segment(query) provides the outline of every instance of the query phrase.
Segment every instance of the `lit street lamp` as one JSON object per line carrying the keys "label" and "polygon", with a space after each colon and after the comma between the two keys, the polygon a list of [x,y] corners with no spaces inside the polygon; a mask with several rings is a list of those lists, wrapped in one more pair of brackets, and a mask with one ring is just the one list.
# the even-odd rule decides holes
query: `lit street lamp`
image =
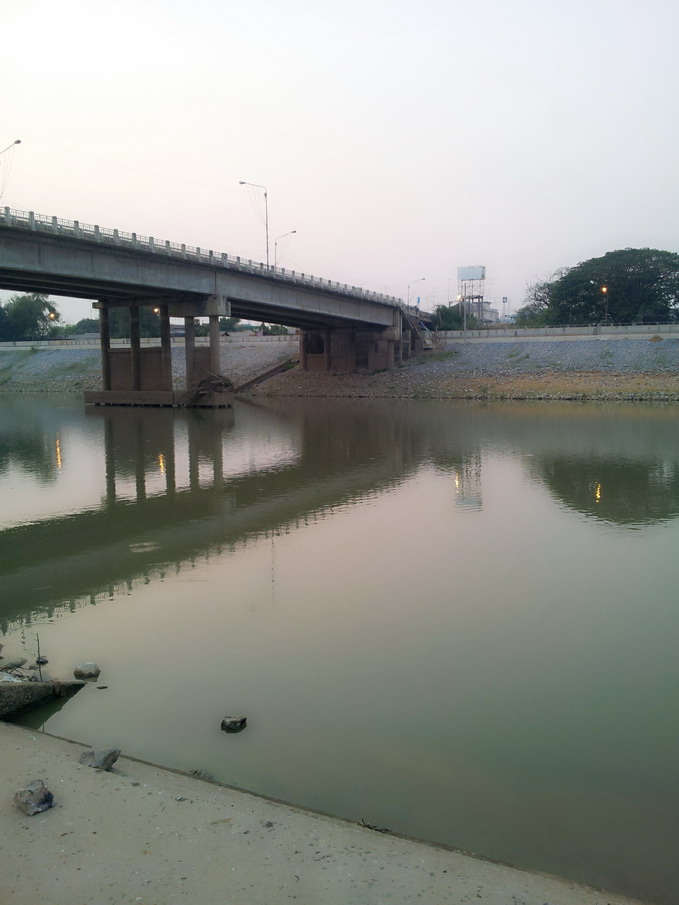
{"label": "lit street lamp", "polygon": [[601,291],[604,296],[605,304],[605,309],[604,324],[606,324],[608,320],[608,286],[602,286]]}
{"label": "lit street lamp", "polygon": [[269,266],[269,233],[268,210],[268,191],[266,187],[260,184],[256,184],[240,180],[239,185],[245,185],[262,189],[264,193],[265,213],[266,252],[266,265]]}
{"label": "lit street lamp", "polygon": [[276,238],[274,244],[274,270],[277,265],[277,244],[281,239],[293,234],[296,234],[297,230],[293,230]]}
{"label": "lit street lamp", "polygon": [[423,281],[425,280],[424,276],[423,278],[419,278],[408,283],[407,290],[407,303],[409,306],[410,302],[410,288],[413,284],[417,282]]}

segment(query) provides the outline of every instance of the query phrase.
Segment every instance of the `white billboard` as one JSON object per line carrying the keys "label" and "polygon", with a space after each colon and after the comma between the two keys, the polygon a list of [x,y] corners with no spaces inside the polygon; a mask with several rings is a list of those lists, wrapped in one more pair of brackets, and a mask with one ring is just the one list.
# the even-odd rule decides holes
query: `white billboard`
{"label": "white billboard", "polygon": [[458,281],[486,280],[486,266],[468,266],[466,267],[458,267],[457,274]]}

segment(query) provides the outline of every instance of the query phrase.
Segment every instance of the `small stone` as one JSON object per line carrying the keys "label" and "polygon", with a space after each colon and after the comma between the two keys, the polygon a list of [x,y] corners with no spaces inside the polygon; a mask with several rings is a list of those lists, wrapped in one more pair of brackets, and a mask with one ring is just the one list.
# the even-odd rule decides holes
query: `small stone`
{"label": "small stone", "polygon": [[26,787],[17,791],[14,796],[15,803],[26,815],[31,816],[37,813],[45,811],[54,806],[54,796],[46,787],[42,780],[36,780],[26,785]]}
{"label": "small stone", "polygon": [[0,658],[0,669],[5,670],[13,669],[22,667],[27,661],[26,658],[16,657],[18,658]]}
{"label": "small stone", "polygon": [[43,665],[49,663],[48,658],[43,655],[42,655],[36,658],[36,664],[39,665]]}
{"label": "small stone", "polygon": [[74,669],[74,676],[81,679],[90,678],[97,678],[101,671],[97,664],[92,662],[87,662],[81,664]]}
{"label": "small stone", "polygon": [[121,754],[121,750],[113,748],[103,748],[99,749],[89,749],[83,752],[79,758],[79,762],[84,765],[102,770],[107,771],[111,768]]}
{"label": "small stone", "polygon": [[226,732],[231,733],[241,732],[247,725],[247,718],[244,716],[226,716],[221,723],[221,729]]}

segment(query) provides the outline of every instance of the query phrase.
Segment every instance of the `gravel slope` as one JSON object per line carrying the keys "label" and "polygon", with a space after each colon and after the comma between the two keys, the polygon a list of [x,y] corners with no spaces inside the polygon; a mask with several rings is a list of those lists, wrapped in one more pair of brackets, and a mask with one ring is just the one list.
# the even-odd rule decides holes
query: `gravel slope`
{"label": "gravel slope", "polygon": [[[78,393],[87,390],[101,389],[101,370],[99,349],[94,347],[62,347],[29,349],[0,348],[0,392],[53,392]],[[298,341],[293,337],[290,342],[260,343],[224,343],[221,348],[223,373],[237,385],[298,353]],[[183,345],[172,349],[173,374],[175,379],[175,390],[184,388],[185,358]]]}
{"label": "gravel slope", "polygon": [[[317,396],[355,396],[415,398],[642,399],[679,401],[679,338],[645,339],[451,344],[446,351],[427,353],[397,369],[373,374],[303,373],[298,368],[270,380],[251,391],[252,395]],[[27,349],[0,348],[0,392],[78,392],[101,388],[99,350],[95,348],[59,348]],[[237,385],[297,353],[297,339],[288,342],[264,343],[229,343],[222,346],[222,371]],[[182,387],[184,368],[184,347],[173,348],[173,367],[177,390]]]}

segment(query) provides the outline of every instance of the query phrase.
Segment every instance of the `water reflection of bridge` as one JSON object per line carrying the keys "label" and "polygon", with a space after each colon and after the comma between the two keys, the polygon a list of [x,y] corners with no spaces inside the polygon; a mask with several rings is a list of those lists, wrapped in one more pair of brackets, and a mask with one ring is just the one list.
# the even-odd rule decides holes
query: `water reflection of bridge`
{"label": "water reflection of bridge", "polygon": [[[312,516],[376,493],[404,479],[419,459],[398,421],[376,427],[368,415],[344,431],[345,443],[333,440],[343,421],[335,416],[305,417],[301,411],[284,421],[288,439],[287,454],[269,466],[234,474],[225,473],[224,459],[234,427],[233,410],[202,414],[159,409],[155,410],[106,409],[88,411],[89,417],[98,421],[103,440],[106,493],[99,506],[10,528],[0,532],[0,580],[3,589],[0,620],[14,620],[68,602],[83,601],[172,565],[176,568],[203,555],[218,552],[287,525],[297,525]],[[177,450],[179,427],[186,429],[183,449]],[[269,430],[282,418],[270,411]],[[180,468],[187,474],[184,485],[176,479]]]}
{"label": "water reflection of bridge", "polygon": [[[99,409],[74,415],[80,444],[100,449],[103,495],[94,506],[84,505],[80,512],[59,513],[0,531],[0,621],[23,619],[92,598],[140,579],[145,581],[172,566],[177,569],[201,556],[229,549],[392,487],[428,462],[451,476],[451,498],[472,512],[483,507],[483,464],[493,454],[518,461],[531,481],[543,485],[559,504],[601,522],[635,528],[676,517],[679,512],[679,429],[673,409],[653,407],[515,404],[480,406],[474,404],[288,400],[218,412]],[[43,405],[34,419],[24,399],[13,416],[18,427],[13,433],[6,417],[0,425],[0,476],[9,463],[25,463],[42,486],[54,487],[59,458],[74,454],[68,441],[68,412]],[[252,445],[240,447],[246,435]]]}

